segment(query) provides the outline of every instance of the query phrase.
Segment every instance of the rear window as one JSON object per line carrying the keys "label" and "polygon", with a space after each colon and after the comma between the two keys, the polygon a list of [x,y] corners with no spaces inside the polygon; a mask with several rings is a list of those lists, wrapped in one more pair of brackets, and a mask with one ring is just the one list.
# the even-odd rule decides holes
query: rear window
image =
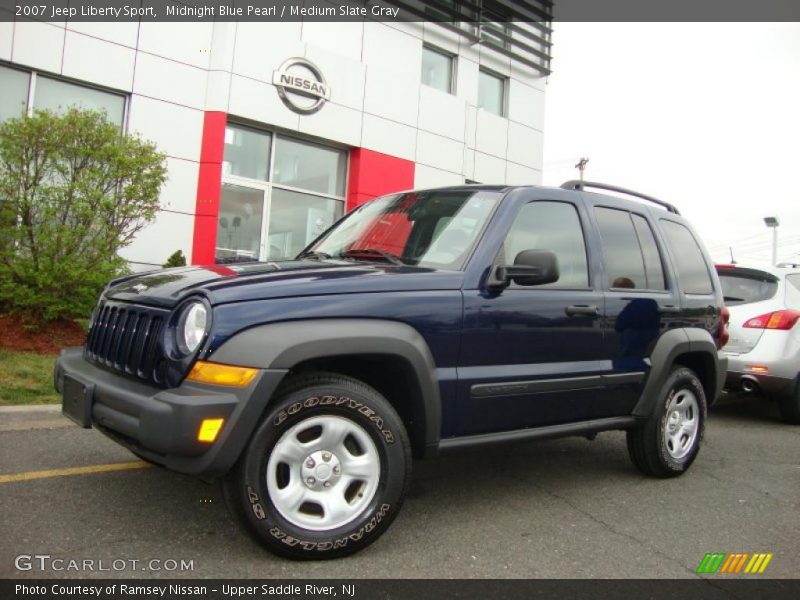
{"label": "rear window", "polygon": [[759,302],[771,299],[776,293],[778,286],[777,278],[769,273],[752,269],[743,270],[739,269],[717,269],[724,297],[725,304],[731,306]]}
{"label": "rear window", "polygon": [[676,267],[682,290],[687,294],[707,295],[713,293],[713,287],[711,277],[699,245],[689,229],[681,224],[668,220],[660,220],[671,251],[676,263]]}

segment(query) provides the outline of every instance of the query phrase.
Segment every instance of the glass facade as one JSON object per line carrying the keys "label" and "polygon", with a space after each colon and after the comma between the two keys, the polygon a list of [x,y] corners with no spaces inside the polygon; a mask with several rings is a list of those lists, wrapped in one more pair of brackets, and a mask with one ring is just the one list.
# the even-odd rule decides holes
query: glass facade
{"label": "glass facade", "polygon": [[222,263],[285,258],[293,257],[343,215],[346,183],[347,155],[345,151],[270,132],[230,124],[226,127],[223,166],[223,182],[218,221],[216,259]]}

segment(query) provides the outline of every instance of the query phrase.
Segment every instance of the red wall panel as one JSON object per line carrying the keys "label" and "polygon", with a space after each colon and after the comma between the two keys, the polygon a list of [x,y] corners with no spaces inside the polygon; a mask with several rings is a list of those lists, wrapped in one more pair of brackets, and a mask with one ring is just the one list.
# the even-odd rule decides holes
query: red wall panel
{"label": "red wall panel", "polygon": [[346,208],[348,212],[363,203],[376,197],[382,195],[413,188],[414,184],[414,162],[362,148],[357,148],[350,151],[350,159],[348,188]]}
{"label": "red wall panel", "polygon": [[225,112],[209,111],[205,113],[201,146],[196,205],[191,263],[202,265],[214,264],[221,183],[222,162],[224,150],[224,139],[227,116]]}

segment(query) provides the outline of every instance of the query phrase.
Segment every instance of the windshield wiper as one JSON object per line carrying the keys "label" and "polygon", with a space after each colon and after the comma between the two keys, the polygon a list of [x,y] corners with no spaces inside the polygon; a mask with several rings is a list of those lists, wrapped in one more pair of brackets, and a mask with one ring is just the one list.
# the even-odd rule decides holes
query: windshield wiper
{"label": "windshield wiper", "polygon": [[366,258],[373,257],[381,257],[391,264],[402,266],[405,265],[404,261],[399,257],[391,253],[375,248],[365,248],[363,249],[353,249],[347,250],[341,253],[340,256],[348,258],[354,258],[356,259],[362,257]]}
{"label": "windshield wiper", "polygon": [[323,252],[313,251],[307,251],[301,253],[297,255],[296,259],[309,258],[320,260],[333,258],[331,255]]}

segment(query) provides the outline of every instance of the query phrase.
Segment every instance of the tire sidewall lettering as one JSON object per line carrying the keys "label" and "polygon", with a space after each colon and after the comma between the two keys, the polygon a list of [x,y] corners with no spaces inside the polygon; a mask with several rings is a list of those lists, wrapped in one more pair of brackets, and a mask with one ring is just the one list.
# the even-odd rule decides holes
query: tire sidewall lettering
{"label": "tire sidewall lettering", "polygon": [[314,408],[320,406],[333,406],[347,408],[356,411],[365,417],[374,424],[387,444],[393,444],[396,439],[394,434],[389,428],[385,427],[385,420],[376,413],[375,410],[364,404],[346,396],[337,397],[333,396],[324,396],[320,398],[316,396],[311,396],[300,402],[294,402],[287,408],[278,412],[273,421],[274,426],[280,426],[291,416],[296,415],[305,409]]}

